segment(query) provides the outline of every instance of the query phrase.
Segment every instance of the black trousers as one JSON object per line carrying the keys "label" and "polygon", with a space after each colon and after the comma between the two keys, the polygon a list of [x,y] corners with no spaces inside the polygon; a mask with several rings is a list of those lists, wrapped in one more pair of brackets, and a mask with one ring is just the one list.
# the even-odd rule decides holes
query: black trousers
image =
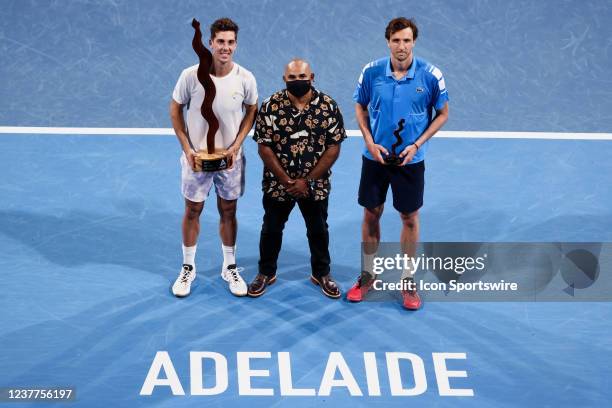
{"label": "black trousers", "polygon": [[277,268],[277,260],[281,248],[283,232],[286,222],[296,203],[301,211],[306,226],[308,243],[310,248],[312,273],[317,279],[330,273],[329,237],[327,220],[328,212],[328,199],[317,201],[309,199],[304,199],[285,201],[277,201],[263,194],[263,206],[265,211],[260,238],[260,250],[259,273],[269,276],[275,275]]}

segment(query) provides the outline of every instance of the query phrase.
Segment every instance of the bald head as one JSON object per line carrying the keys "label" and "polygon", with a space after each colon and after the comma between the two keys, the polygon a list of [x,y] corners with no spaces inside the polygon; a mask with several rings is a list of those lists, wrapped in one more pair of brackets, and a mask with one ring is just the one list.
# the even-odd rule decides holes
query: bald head
{"label": "bald head", "polygon": [[309,63],[303,59],[299,58],[293,58],[286,66],[284,72],[283,78],[285,82],[289,81],[300,80],[314,80],[314,74],[313,74]]}

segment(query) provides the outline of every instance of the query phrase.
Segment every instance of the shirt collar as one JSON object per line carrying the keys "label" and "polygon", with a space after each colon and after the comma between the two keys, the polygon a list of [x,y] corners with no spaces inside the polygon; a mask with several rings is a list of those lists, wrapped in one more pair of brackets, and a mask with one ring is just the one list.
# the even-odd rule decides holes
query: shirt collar
{"label": "shirt collar", "polygon": [[[407,73],[406,74],[400,81],[402,81],[406,79],[413,79],[415,74],[416,66],[416,59],[413,54],[413,58],[412,63]],[[387,77],[395,78],[391,69],[391,59],[389,56],[387,62],[386,66],[386,70],[385,72]]]}

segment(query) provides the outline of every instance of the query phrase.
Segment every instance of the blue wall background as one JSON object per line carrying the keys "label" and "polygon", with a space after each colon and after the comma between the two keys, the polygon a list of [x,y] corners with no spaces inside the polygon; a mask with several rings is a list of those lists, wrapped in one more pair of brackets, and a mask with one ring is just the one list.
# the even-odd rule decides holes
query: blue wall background
{"label": "blue wall background", "polygon": [[282,66],[293,56],[302,56],[312,61],[318,86],[336,98],[346,115],[347,128],[356,128],[351,97],[360,70],[368,61],[388,54],[383,31],[389,19],[399,15],[415,17],[421,29],[415,53],[442,68],[451,96],[451,117],[446,130],[611,132],[612,116],[609,109],[612,84],[608,76],[612,62],[612,9],[608,0],[569,1],[438,1],[274,1],[89,1],[3,0],[0,10],[0,100],[0,125],[66,126],[170,127],[167,108],[172,88],[182,68],[198,62],[190,44],[193,31],[189,23],[194,15],[206,25],[222,15],[232,17],[241,27],[236,60],[256,74],[262,99],[281,87]]}

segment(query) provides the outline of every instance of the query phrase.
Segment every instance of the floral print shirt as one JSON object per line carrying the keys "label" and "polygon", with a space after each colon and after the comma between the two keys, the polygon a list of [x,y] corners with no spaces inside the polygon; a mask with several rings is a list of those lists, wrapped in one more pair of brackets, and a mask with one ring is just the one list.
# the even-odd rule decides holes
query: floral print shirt
{"label": "floral print shirt", "polygon": [[[327,95],[313,88],[313,95],[308,106],[301,111],[292,105],[286,90],[279,91],[264,101],[257,115],[253,140],[270,147],[273,151],[284,169],[292,179],[305,178],[316,165],[323,154],[329,146],[340,143],[346,138],[342,115],[335,101]],[[264,166],[262,187],[264,194],[278,201],[285,201],[293,199],[270,170]],[[311,199],[318,200],[323,200],[327,198],[331,187],[329,178],[332,171],[328,171],[323,177],[314,181],[314,187],[311,192]]]}

